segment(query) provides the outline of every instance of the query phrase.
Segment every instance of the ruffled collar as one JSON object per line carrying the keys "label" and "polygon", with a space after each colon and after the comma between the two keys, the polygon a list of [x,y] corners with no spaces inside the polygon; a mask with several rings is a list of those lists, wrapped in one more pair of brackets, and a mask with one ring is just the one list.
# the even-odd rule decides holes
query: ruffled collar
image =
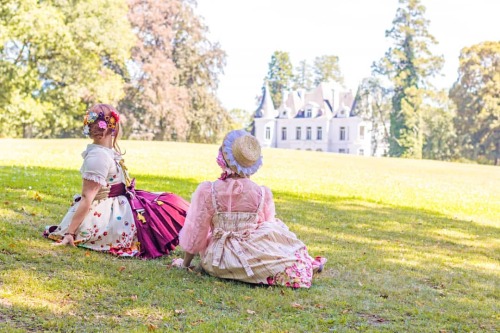
{"label": "ruffled collar", "polygon": [[95,144],[88,144],[86,150],[82,152],[81,156],[85,159],[86,156],[92,151],[98,150],[103,151],[111,158],[116,161],[120,161],[122,158],[120,154],[114,150],[115,149],[105,147],[101,145]]}

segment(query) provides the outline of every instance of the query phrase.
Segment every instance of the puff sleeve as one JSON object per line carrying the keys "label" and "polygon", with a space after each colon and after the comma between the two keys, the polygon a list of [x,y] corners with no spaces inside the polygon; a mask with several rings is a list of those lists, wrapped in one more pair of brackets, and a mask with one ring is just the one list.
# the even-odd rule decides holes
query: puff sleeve
{"label": "puff sleeve", "polygon": [[186,252],[194,254],[204,251],[208,244],[210,229],[210,223],[215,211],[212,204],[211,197],[211,182],[203,182],[198,187],[192,196],[190,207],[188,211],[184,225],[179,234],[179,245]]}
{"label": "puff sleeve", "polygon": [[275,211],[275,205],[272,192],[271,191],[267,186],[263,186],[264,190],[264,196],[265,194],[263,210],[264,214],[264,221],[274,221],[276,212]]}
{"label": "puff sleeve", "polygon": [[89,180],[97,183],[103,186],[107,185],[106,179],[108,175],[111,165],[112,161],[105,152],[97,150],[89,152],[85,157],[83,164],[80,170],[83,179]]}

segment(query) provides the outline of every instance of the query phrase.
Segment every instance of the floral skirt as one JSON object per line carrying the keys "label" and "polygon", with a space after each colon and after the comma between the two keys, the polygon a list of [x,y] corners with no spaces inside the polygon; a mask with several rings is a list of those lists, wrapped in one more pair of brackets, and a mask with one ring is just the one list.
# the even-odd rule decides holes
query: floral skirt
{"label": "floral skirt", "polygon": [[[93,202],[88,213],[77,230],[75,239],[75,243],[80,247],[98,251],[108,251],[113,254],[124,257],[137,256],[139,253],[139,246],[137,238],[137,232],[131,207],[125,196],[118,196]],[[68,232],[68,228],[79,204],[79,197],[75,195],[75,200],[60,224],[57,226],[48,227],[45,233],[49,239],[58,240],[63,238],[64,234]]]}
{"label": "floral skirt", "polygon": [[305,244],[297,238],[295,234],[289,230],[283,222],[277,220],[272,222],[264,222],[258,225],[241,226],[241,231],[230,231],[219,228],[214,228],[208,247],[202,255],[201,265],[208,274],[222,278],[233,279],[255,284],[278,285],[295,288],[310,288],[314,272],[320,271],[326,262],[326,258],[319,257],[313,258],[309,255]]}

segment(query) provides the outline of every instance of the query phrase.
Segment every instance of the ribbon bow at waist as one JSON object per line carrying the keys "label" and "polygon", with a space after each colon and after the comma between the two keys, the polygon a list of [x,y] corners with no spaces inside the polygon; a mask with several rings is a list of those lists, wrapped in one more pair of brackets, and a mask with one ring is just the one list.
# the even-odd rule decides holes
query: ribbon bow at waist
{"label": "ribbon bow at waist", "polygon": [[227,246],[233,251],[245,270],[248,276],[253,276],[254,274],[248,263],[247,258],[240,245],[240,242],[245,240],[249,238],[250,234],[250,230],[245,230],[240,232],[223,230],[222,228],[215,228],[212,234],[213,239],[216,243],[214,252],[212,265],[216,267],[220,267],[223,254],[224,245],[227,243]]}

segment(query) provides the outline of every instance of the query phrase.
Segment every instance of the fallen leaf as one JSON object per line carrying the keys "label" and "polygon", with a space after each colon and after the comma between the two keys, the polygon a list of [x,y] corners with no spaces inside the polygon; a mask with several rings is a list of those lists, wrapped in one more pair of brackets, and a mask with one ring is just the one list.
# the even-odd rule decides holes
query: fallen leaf
{"label": "fallen leaf", "polygon": [[11,203],[7,201],[4,202],[5,205],[9,205]]}
{"label": "fallen leaf", "polygon": [[246,311],[247,313],[252,315],[256,313],[255,311],[248,309]]}
{"label": "fallen leaf", "polygon": [[117,269],[121,272],[123,271],[127,268],[125,266],[121,266]]}
{"label": "fallen leaf", "polygon": [[280,293],[281,295],[285,295],[285,291],[282,289],[281,288]]}
{"label": "fallen leaf", "polygon": [[323,304],[315,304],[314,306],[317,308],[322,309],[325,307]]}
{"label": "fallen leaf", "polygon": [[130,297],[132,301],[136,301],[138,298],[138,296],[137,295],[133,295]]}
{"label": "fallen leaf", "polygon": [[252,298],[253,297],[245,296],[244,295],[244,299],[247,300],[251,300]]}
{"label": "fallen leaf", "polygon": [[294,308],[300,309],[303,309],[303,306],[301,304],[297,303],[296,304],[295,302],[290,305]]}
{"label": "fallen leaf", "polygon": [[154,331],[158,329],[158,326],[157,326],[153,324],[150,323],[146,326],[148,327],[148,331]]}
{"label": "fallen leaf", "polygon": [[42,200],[42,198],[38,192],[35,192],[34,196],[34,200],[38,201],[39,202],[43,201]]}
{"label": "fallen leaf", "polygon": [[183,314],[185,313],[185,309],[175,309],[175,311],[174,311],[176,315]]}
{"label": "fallen leaf", "polygon": [[351,310],[349,309],[345,309],[340,313],[345,314],[347,313]]}
{"label": "fallen leaf", "polygon": [[358,285],[360,286],[364,286],[363,285],[362,283],[358,281]]}
{"label": "fallen leaf", "polygon": [[378,295],[382,298],[387,299],[389,296],[386,294],[385,294]]}
{"label": "fallen leaf", "polygon": [[204,302],[200,299],[198,301],[197,299],[197,303],[200,305],[203,305]]}

